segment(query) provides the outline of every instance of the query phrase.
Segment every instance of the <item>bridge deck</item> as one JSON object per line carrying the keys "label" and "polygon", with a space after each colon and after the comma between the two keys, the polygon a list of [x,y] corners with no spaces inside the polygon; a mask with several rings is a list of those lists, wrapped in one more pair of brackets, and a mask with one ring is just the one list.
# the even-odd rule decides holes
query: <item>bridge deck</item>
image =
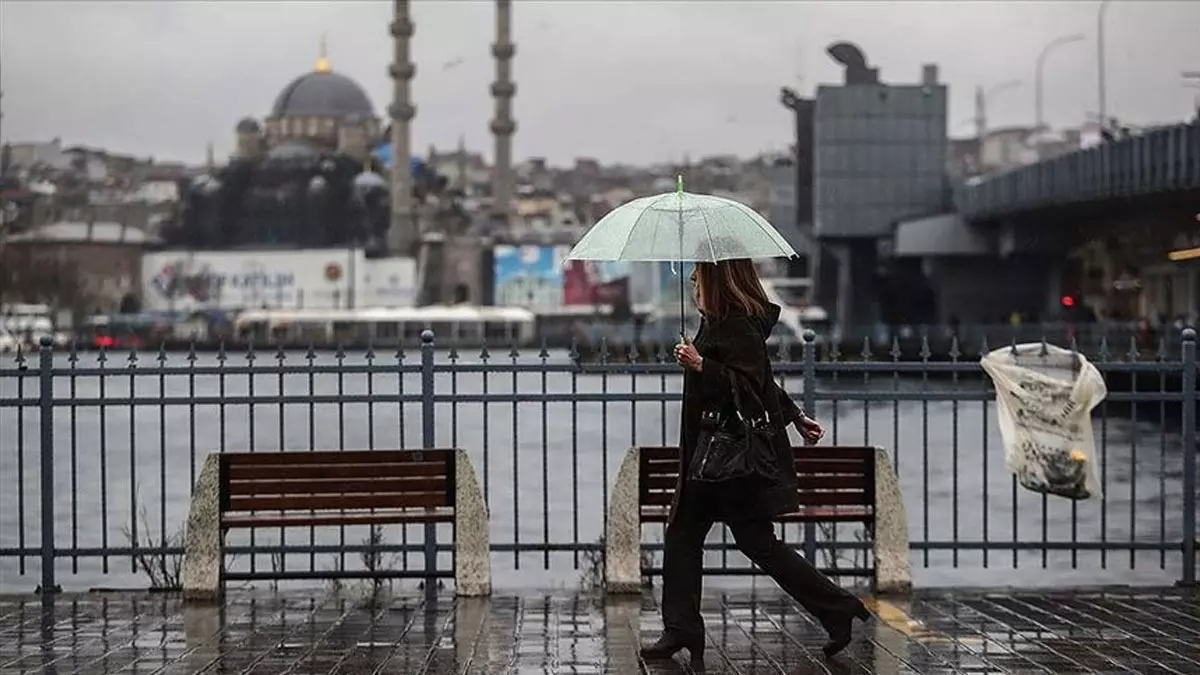
{"label": "bridge deck", "polygon": [[[346,587],[335,593],[231,593],[221,607],[184,607],[174,595],[114,594],[63,595],[44,605],[38,598],[0,597],[0,673],[370,673],[436,674],[449,673],[688,673],[682,661],[672,664],[639,663],[635,647],[661,630],[654,595],[618,600],[562,591],[498,596],[484,600],[457,599],[444,593],[428,598],[420,591],[390,594],[371,603],[364,592]],[[868,599],[876,617],[844,655],[827,665],[820,655],[823,632],[790,600],[760,580],[758,593],[745,589],[708,593],[703,604],[709,639],[708,673],[774,673],[1200,673],[1200,595],[1178,590],[1110,589],[1092,591],[954,592],[920,593],[906,601]]]}

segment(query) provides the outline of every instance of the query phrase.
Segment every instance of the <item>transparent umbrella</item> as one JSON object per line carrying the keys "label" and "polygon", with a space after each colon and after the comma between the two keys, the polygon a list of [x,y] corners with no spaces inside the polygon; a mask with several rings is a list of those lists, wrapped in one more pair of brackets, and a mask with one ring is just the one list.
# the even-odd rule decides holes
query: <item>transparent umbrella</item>
{"label": "transparent umbrella", "polygon": [[[679,176],[675,192],[635,199],[610,211],[585,234],[567,256],[567,260],[667,262],[715,262],[732,259],[754,259],[796,256],[796,252],[769,222],[748,206],[734,200],[715,196],[683,192],[683,178]],[[683,323],[683,278],[680,274],[680,319]]]}

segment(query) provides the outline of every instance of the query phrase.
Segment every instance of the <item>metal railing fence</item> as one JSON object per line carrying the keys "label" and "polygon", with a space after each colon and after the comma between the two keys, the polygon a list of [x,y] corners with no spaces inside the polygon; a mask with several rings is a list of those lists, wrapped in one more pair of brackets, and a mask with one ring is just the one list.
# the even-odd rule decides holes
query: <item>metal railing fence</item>
{"label": "metal railing fence", "polygon": [[[368,348],[361,353],[246,349],[245,353],[79,352],[43,344],[37,354],[18,354],[0,368],[0,587],[11,590],[35,584],[50,592],[65,578],[75,587],[145,584],[175,586],[191,487],[205,452],[463,447],[475,461],[489,506],[497,584],[536,585],[571,583],[599,561],[612,479],[627,447],[677,442],[680,369],[662,352],[649,364],[634,353],[612,354],[602,347],[597,363],[584,364],[573,354],[441,348],[428,332],[417,354]],[[1196,333],[1187,330],[1178,345],[1165,345],[1154,358],[1105,343],[1093,347],[1111,392],[1094,414],[1104,498],[1076,502],[1023,492],[1006,469],[994,417],[994,394],[976,359],[963,360],[956,341],[945,360],[935,361],[926,343],[915,356],[893,350],[891,360],[872,360],[870,344],[852,358],[835,352],[820,360],[814,343],[780,346],[775,374],[829,428],[828,443],[881,445],[891,451],[907,505],[918,584],[954,584],[1196,581]],[[233,533],[228,548],[239,577],[271,572],[305,577],[316,571],[415,569],[453,554],[449,528],[399,527],[387,532],[334,528]],[[782,535],[838,565],[844,555],[865,561],[871,546],[860,533],[838,528],[788,528]],[[707,555],[722,566],[744,569],[747,564],[721,530],[712,537]],[[649,555],[661,551],[661,533],[650,532]]]}

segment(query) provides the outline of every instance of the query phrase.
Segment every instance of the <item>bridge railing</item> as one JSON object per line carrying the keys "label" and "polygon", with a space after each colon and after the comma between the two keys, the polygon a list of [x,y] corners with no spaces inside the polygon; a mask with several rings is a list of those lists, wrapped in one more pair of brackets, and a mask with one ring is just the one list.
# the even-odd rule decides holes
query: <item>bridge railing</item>
{"label": "bridge railing", "polygon": [[954,197],[957,209],[967,219],[976,220],[1056,206],[1200,188],[1200,122],[1151,129],[1132,137],[1110,141],[1032,164],[981,177],[956,187]]}
{"label": "bridge railing", "polygon": [[[357,353],[249,349],[240,353],[132,353],[57,351],[47,342],[35,354],[19,354],[0,367],[0,584],[7,590],[74,588],[177,584],[181,529],[198,469],[207,452],[462,447],[479,468],[490,512],[494,578],[498,587],[573,584],[600,560],[609,495],[621,457],[629,446],[677,443],[680,369],[660,351],[654,363],[641,363],[639,355],[601,352],[598,363],[581,363],[569,353],[442,349],[428,332],[418,354],[379,348]],[[994,394],[976,359],[960,358],[954,344],[946,360],[935,361],[927,348],[890,359],[834,360],[820,358],[814,342],[803,343],[799,359],[776,363],[777,376],[829,430],[827,443],[886,446],[894,459],[908,511],[916,584],[1114,583],[1196,581],[1196,333],[1190,332],[1153,359],[1119,352],[1096,361],[1109,383],[1110,395],[1094,414],[1104,497],[1078,503],[1024,492],[1006,470],[995,420]],[[382,532],[345,528],[234,533],[228,547],[238,572],[369,568],[422,569],[428,545],[446,565],[452,533],[441,526],[427,542],[422,527],[398,527]],[[825,565],[862,567],[871,548],[861,533],[839,527],[819,531],[817,550]],[[710,540],[708,566],[747,567],[722,530]],[[661,531],[649,531],[648,556],[661,552]],[[799,544],[803,530],[787,528],[784,539]]]}

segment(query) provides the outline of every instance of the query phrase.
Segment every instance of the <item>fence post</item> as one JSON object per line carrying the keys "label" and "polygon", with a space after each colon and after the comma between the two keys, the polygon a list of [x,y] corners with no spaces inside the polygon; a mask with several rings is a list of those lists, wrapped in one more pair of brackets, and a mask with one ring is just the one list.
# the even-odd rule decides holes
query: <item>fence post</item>
{"label": "fence post", "polygon": [[51,337],[45,336],[40,339],[39,356],[40,465],[41,529],[41,584],[36,591],[44,596],[59,592],[61,588],[56,584],[55,563],[55,522],[53,404],[53,350]]}
{"label": "fence post", "polygon": [[[421,380],[422,402],[422,448],[432,449],[436,443],[435,425],[434,334],[431,330],[424,330],[421,334]],[[425,569],[428,575],[425,579],[426,590],[431,591],[437,586],[438,580],[433,574],[437,567],[437,523],[426,523],[424,530],[424,547]]]}
{"label": "fence post", "polygon": [[1181,584],[1186,585],[1196,584],[1197,494],[1197,437],[1196,398],[1197,377],[1196,330],[1189,328],[1183,331],[1182,354],[1183,371],[1182,376],[1182,408],[1183,474],[1183,569]]}
{"label": "fence post", "polygon": [[[803,385],[803,409],[806,414],[813,417],[816,401],[815,356],[815,332],[808,328],[802,335],[803,369],[802,373]],[[804,525],[803,531],[804,535],[803,550],[805,558],[815,565],[817,560],[817,530],[815,524],[807,521]]]}

